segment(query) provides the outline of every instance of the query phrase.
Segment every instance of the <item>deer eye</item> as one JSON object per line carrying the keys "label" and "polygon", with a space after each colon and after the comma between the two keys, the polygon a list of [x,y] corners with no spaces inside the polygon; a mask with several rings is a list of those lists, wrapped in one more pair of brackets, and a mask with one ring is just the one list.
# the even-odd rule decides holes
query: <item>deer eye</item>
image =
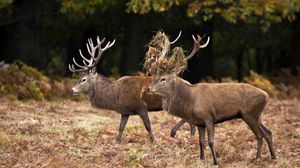
{"label": "deer eye", "polygon": [[165,82],[167,80],[165,78],[161,78],[160,81],[161,82]]}
{"label": "deer eye", "polygon": [[87,80],[88,79],[84,78],[80,81],[82,82],[86,82]]}

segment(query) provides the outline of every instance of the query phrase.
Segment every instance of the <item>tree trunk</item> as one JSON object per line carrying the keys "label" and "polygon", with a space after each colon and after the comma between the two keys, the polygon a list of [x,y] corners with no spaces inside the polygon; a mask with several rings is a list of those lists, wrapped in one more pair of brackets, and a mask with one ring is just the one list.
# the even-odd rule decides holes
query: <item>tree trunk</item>
{"label": "tree trunk", "polygon": [[141,69],[141,62],[143,55],[143,46],[142,35],[143,37],[142,30],[142,18],[140,15],[132,14],[128,14],[127,17],[126,25],[125,30],[125,35],[124,40],[122,57],[121,68],[122,75],[131,75],[135,73],[137,71]]}
{"label": "tree trunk", "polygon": [[243,60],[243,52],[240,52],[237,56],[236,62],[237,70],[237,78],[240,82],[242,80],[243,76],[242,70]]}
{"label": "tree trunk", "polygon": [[42,16],[43,8],[43,1],[35,0],[16,0],[14,3],[14,17],[23,17],[13,24],[12,37],[11,45],[14,49],[12,54],[16,56],[16,58],[21,60],[31,65],[39,68],[43,68],[45,64],[45,58],[42,54],[43,24]]}
{"label": "tree trunk", "polygon": [[299,20],[300,15],[299,13],[297,18],[296,21],[293,22],[292,31],[292,43],[291,41],[292,61],[293,59],[292,64],[293,74],[299,75],[300,71],[300,55],[299,57],[300,49],[300,33],[299,29],[300,25],[300,18]]}
{"label": "tree trunk", "polygon": [[256,69],[257,73],[260,73],[258,74],[262,73],[261,68],[261,59],[264,55],[263,51],[260,49],[256,54]]}

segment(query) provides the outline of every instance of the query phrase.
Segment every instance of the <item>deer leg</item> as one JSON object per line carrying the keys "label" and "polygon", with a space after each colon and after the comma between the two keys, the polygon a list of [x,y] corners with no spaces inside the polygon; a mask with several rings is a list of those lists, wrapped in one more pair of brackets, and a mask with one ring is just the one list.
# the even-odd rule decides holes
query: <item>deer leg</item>
{"label": "deer leg", "polygon": [[198,126],[199,137],[200,151],[200,159],[203,160],[204,160],[204,156],[205,142],[205,127]]}
{"label": "deer leg", "polygon": [[218,163],[216,156],[216,154],[214,148],[214,123],[210,121],[205,123],[207,124],[206,125],[208,133],[208,143],[210,147],[213,158],[214,165],[217,165]]}
{"label": "deer leg", "polygon": [[269,149],[272,159],[276,159],[276,157],[273,145],[272,138],[272,132],[261,123],[259,123],[259,128],[260,128],[262,132],[264,137],[266,140],[268,144]]}
{"label": "deer leg", "polygon": [[194,125],[190,123],[189,124],[191,131],[191,136],[194,136],[196,131],[195,125]]}
{"label": "deer leg", "polygon": [[142,119],[147,131],[148,131],[150,138],[151,142],[154,142],[155,141],[151,128],[150,119],[149,121],[148,113],[146,111],[143,111],[139,112],[139,114],[141,118]]}
{"label": "deer leg", "polygon": [[256,159],[259,159],[261,157],[261,153],[262,145],[263,134],[260,129],[259,126],[258,120],[257,122],[256,120],[252,118],[247,116],[243,116],[244,121],[246,122],[252,131],[255,135],[257,139],[257,152]]}
{"label": "deer leg", "polygon": [[126,115],[122,114],[121,117],[121,121],[119,127],[119,133],[117,139],[117,143],[121,144],[119,143],[121,143],[121,139],[123,134],[124,129],[127,123],[129,116],[130,115]]}
{"label": "deer leg", "polygon": [[175,137],[177,130],[186,122],[183,118],[182,120],[178,122],[172,130],[171,133],[171,137]]}

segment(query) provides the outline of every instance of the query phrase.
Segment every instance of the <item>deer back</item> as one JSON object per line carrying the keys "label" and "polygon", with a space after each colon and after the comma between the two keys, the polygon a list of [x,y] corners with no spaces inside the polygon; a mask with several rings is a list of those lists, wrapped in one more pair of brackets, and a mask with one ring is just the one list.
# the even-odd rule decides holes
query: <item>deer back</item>
{"label": "deer back", "polygon": [[248,84],[238,83],[200,83],[190,87],[194,98],[196,97],[194,106],[195,110],[194,110],[198,115],[199,118],[208,117],[207,114],[214,118],[215,122],[220,122],[228,120],[238,116],[239,113],[246,113],[251,114],[254,108],[258,106],[265,106],[268,100],[268,96],[267,93],[260,89]]}
{"label": "deer back", "polygon": [[119,79],[119,80],[115,81],[115,85],[118,89],[119,94],[119,98],[118,100],[121,105],[127,109],[129,109],[135,111],[142,109],[146,109],[150,111],[154,111],[161,110],[162,108],[162,97],[156,94],[151,94],[148,92],[143,92],[144,83],[146,82],[149,77],[135,76],[127,76]]}

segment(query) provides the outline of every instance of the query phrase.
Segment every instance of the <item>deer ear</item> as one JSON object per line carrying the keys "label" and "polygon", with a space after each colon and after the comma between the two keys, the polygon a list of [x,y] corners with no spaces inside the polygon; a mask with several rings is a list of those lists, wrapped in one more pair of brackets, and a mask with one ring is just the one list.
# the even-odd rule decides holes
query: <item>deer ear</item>
{"label": "deer ear", "polygon": [[172,81],[172,83],[176,81],[177,75],[176,73],[172,73],[169,77],[170,77],[170,81]]}
{"label": "deer ear", "polygon": [[178,76],[180,73],[180,71],[173,70],[171,74],[169,75],[174,76]]}

